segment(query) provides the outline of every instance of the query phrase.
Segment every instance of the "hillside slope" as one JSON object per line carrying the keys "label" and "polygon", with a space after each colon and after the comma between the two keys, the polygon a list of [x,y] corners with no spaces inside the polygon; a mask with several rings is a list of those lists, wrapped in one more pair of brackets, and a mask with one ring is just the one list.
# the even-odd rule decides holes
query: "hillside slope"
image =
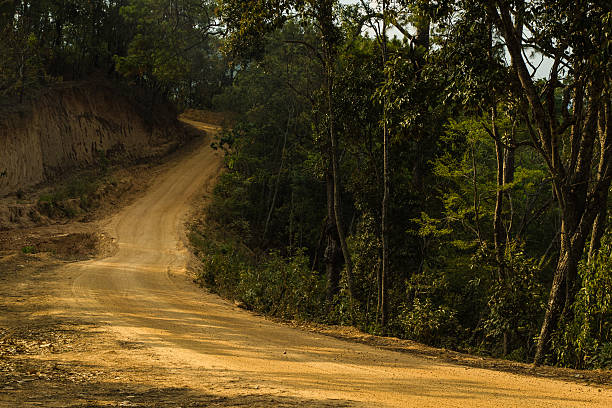
{"label": "hillside slope", "polygon": [[0,197],[35,185],[53,178],[71,169],[89,166],[101,158],[133,160],[164,154],[176,146],[185,135],[170,106],[162,104],[148,108],[137,103],[135,99],[107,82],[83,82],[62,84],[42,91],[30,101],[20,105],[0,108]]}

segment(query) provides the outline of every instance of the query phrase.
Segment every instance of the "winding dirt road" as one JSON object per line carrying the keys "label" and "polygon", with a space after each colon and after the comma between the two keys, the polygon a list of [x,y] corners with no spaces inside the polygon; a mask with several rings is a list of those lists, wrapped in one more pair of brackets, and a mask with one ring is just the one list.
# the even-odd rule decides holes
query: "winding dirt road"
{"label": "winding dirt road", "polygon": [[189,387],[192,392],[228,398],[243,396],[235,406],[361,406],[396,407],[612,407],[611,390],[560,381],[446,364],[404,353],[392,352],[302,331],[272,322],[237,308],[191,283],[186,272],[188,253],[184,246],[184,223],[192,202],[218,174],[221,161],[220,155],[204,144],[159,177],[145,195],[103,224],[116,240],[118,251],[109,258],[68,265],[74,279],[67,297],[75,314],[104,325],[125,344],[139,344],[132,352],[134,361],[126,363],[160,368],[145,379],[148,383]]}

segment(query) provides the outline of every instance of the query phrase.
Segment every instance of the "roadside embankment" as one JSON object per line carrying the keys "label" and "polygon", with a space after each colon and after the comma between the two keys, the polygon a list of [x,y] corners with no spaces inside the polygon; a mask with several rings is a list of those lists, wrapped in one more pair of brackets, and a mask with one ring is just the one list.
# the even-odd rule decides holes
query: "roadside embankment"
{"label": "roadside embankment", "polygon": [[155,103],[139,94],[106,82],[82,82],[60,84],[44,90],[20,104],[0,106],[0,230],[23,228],[53,224],[54,220],[91,218],[92,211],[109,201],[109,205],[137,188],[147,177],[147,164],[167,155],[197,134],[193,129],[178,121],[173,107],[166,103]]}
{"label": "roadside embankment", "polygon": [[27,102],[16,106],[0,106],[0,196],[23,190],[58,176],[72,169],[87,167],[101,160],[134,160],[161,155],[176,147],[184,139],[184,132],[171,107],[166,104],[153,104],[149,107],[140,105],[124,91],[106,82],[88,82],[84,83],[66,83],[43,90]]}

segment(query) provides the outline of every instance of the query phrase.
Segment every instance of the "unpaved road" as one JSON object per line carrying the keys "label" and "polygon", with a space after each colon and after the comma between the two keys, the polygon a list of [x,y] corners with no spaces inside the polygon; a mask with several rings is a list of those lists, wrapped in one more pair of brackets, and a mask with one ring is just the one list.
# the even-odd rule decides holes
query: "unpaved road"
{"label": "unpaved road", "polygon": [[[0,406],[130,406],[134,407],[217,406],[312,406],[445,407],[612,407],[612,391],[607,387],[594,387],[556,380],[453,365],[408,354],[389,351],[306,332],[275,323],[238,308],[192,284],[186,269],[189,256],[184,244],[184,225],[191,203],[216,176],[220,167],[220,156],[205,143],[157,178],[145,195],[101,225],[116,240],[117,250],[112,257],[60,266],[58,274],[63,280],[54,286],[54,307],[38,312],[60,316],[65,321],[87,321],[102,329],[81,341],[80,350],[68,350],[57,355],[54,370],[76,365],[87,368],[92,374],[78,386],[55,392],[49,389],[38,397],[22,393],[3,398],[0,383]],[[70,393],[81,392],[71,400]],[[48,356],[35,358],[50,361]]]}

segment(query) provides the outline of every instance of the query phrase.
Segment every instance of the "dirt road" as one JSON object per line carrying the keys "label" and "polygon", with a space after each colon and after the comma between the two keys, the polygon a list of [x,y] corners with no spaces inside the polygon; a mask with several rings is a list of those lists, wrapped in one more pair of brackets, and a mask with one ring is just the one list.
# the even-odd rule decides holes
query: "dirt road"
{"label": "dirt road", "polygon": [[[116,238],[117,252],[111,257],[61,266],[65,279],[57,288],[57,313],[101,325],[108,342],[95,346],[83,340],[83,350],[66,353],[63,364],[80,364],[107,372],[107,393],[88,405],[95,393],[84,386],[80,402],[60,405],[50,392],[36,403],[47,406],[337,406],[416,407],[612,407],[612,391],[605,387],[594,387],[566,382],[448,364],[404,353],[392,352],[302,331],[272,322],[237,308],[191,283],[186,268],[188,253],[184,246],[183,231],[190,204],[217,175],[220,167],[220,156],[205,144],[177,163],[155,181],[149,191],[134,203],[103,223],[103,228]],[[136,394],[136,385],[147,388],[147,393]]]}

